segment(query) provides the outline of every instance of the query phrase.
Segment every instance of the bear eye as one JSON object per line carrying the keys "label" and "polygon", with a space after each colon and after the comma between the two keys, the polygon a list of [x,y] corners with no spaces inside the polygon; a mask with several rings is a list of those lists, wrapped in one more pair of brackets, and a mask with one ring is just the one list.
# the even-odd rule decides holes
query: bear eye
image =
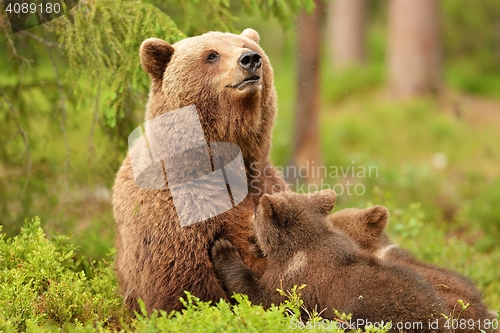
{"label": "bear eye", "polygon": [[207,62],[212,63],[213,63],[219,58],[219,54],[216,52],[211,52],[207,57]]}
{"label": "bear eye", "polygon": [[287,228],[291,227],[294,223],[295,219],[295,216],[291,213],[289,213],[282,216],[282,220],[281,222],[283,227]]}

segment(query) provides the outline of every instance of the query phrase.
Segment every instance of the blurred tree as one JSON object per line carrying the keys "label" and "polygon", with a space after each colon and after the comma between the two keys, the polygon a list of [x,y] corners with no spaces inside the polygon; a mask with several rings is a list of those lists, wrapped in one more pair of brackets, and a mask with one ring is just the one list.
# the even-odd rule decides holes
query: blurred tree
{"label": "blurred tree", "polygon": [[389,9],[389,34],[388,57],[389,83],[393,93],[402,96],[408,96],[438,91],[441,81],[441,51],[440,28],[440,0],[390,0]]}
{"label": "blurred tree", "polygon": [[297,47],[297,51],[298,55],[297,62],[298,75],[297,80],[297,91],[294,144],[292,162],[295,167],[306,167],[307,171],[306,182],[319,184],[320,179],[318,174],[314,172],[314,165],[321,165],[322,161],[319,137],[319,127],[318,123],[319,111],[320,82],[319,71],[321,49],[321,45],[323,14],[325,4],[323,0],[315,0],[316,6],[311,15],[304,11],[299,15],[297,27],[298,42]]}
{"label": "blurred tree", "polygon": [[330,50],[333,60],[333,65],[337,68],[341,69],[349,66],[362,64],[365,59],[366,29],[366,0],[336,0],[329,3],[327,14],[328,15],[327,22],[328,37]]}

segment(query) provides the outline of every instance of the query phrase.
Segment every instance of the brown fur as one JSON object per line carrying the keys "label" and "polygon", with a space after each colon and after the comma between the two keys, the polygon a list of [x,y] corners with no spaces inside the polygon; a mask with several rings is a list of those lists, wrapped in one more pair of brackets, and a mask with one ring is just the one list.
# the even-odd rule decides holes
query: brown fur
{"label": "brown fur", "polygon": [[[375,206],[364,209],[351,208],[338,211],[328,216],[329,221],[336,227],[351,237],[364,249],[386,261],[407,267],[417,272],[429,282],[438,296],[442,299],[447,310],[445,314],[451,317],[456,318],[476,321],[475,325],[469,329],[458,329],[457,332],[479,332],[479,319],[483,324],[485,319],[493,319],[483,301],[480,293],[471,281],[455,272],[423,262],[419,261],[407,251],[400,248],[393,244],[384,232],[390,215],[388,209],[382,206]],[[461,313],[461,307],[458,301],[460,299],[471,305]]]}
{"label": "brown fur", "polygon": [[326,217],[334,205],[336,198],[335,191],[325,190],[315,194],[301,195],[289,192],[284,192],[262,196],[255,219],[255,229],[260,247],[268,259],[266,272],[260,278],[248,267],[243,263],[237,250],[229,241],[222,240],[217,242],[212,249],[212,258],[218,274],[229,292],[247,294],[252,302],[262,304],[266,307],[284,300],[276,291],[277,287],[288,291],[295,285],[308,284],[302,292],[303,304],[309,309],[325,310],[322,314],[323,318],[334,319],[333,309],[353,314],[353,323],[360,319],[376,323],[392,321],[394,332],[398,322],[422,322],[422,329],[408,330],[408,332],[433,332],[428,326],[428,320],[440,320],[441,331],[447,331],[443,326],[440,303],[432,289],[421,277],[410,270],[397,266],[384,263],[367,252],[362,250],[346,235],[332,228]]}
{"label": "brown fur", "polygon": [[[217,301],[227,296],[214,272],[208,251],[217,238],[229,238],[237,247],[247,264],[260,271],[265,270],[265,259],[255,259],[250,252],[251,244],[248,240],[251,214],[262,194],[282,189],[287,184],[274,172],[267,172],[268,177],[263,174],[264,167],[273,170],[268,157],[271,145],[271,134],[276,112],[276,101],[272,70],[269,60],[258,44],[258,33],[249,28],[240,35],[212,32],[183,40],[171,45],[162,40],[153,38],[143,42],[140,51],[142,66],[151,75],[152,83],[145,119],[149,120],[172,110],[195,104],[207,142],[233,142],[241,148],[249,184],[249,193],[245,200],[229,211],[205,221],[181,228],[169,190],[152,190],[139,187],[134,179],[128,154],[116,176],[112,200],[117,229],[116,244],[117,249],[116,266],[122,294],[128,307],[137,311],[137,299],[142,298],[148,310],[157,309],[170,310],[182,308],[179,300],[186,290],[203,300]],[[260,85],[256,84],[242,90],[232,87],[250,75],[238,65],[240,55],[250,50],[257,52],[262,56],[262,65],[255,73],[260,76]],[[220,54],[215,62],[208,62],[207,57],[212,51]]]}

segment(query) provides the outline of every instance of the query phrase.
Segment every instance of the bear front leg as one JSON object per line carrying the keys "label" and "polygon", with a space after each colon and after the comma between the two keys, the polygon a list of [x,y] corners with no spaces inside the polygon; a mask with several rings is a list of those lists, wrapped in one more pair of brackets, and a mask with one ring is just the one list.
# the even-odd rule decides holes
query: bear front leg
{"label": "bear front leg", "polygon": [[258,276],[247,266],[243,262],[237,248],[232,243],[224,239],[215,242],[211,249],[211,254],[212,260],[217,276],[221,279],[226,290],[230,294],[237,293],[246,294],[252,302],[256,301],[257,294],[260,289],[259,287]]}

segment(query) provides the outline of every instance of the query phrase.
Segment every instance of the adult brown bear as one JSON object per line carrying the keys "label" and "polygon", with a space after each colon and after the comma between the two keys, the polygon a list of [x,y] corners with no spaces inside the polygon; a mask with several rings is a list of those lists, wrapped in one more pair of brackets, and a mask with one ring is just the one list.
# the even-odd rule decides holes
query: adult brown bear
{"label": "adult brown bear", "polygon": [[[182,40],[172,45],[162,40],[154,38],[145,40],[140,49],[141,65],[150,75],[152,82],[145,118],[148,122],[174,111],[196,110],[206,143],[228,142],[237,145],[241,151],[249,194],[238,204],[229,210],[200,222],[182,227],[173,199],[171,188],[171,175],[163,170],[166,186],[157,189],[140,186],[134,176],[130,150],[116,176],[112,200],[117,229],[116,242],[117,251],[116,268],[122,293],[126,304],[132,310],[138,310],[137,298],[142,298],[148,310],[155,309],[171,310],[181,308],[180,297],[184,296],[185,289],[203,300],[217,301],[227,297],[214,271],[208,252],[216,239],[225,238],[237,246],[246,263],[261,272],[265,267],[265,259],[252,257],[249,240],[251,215],[262,194],[282,190],[286,185],[269,162],[272,129],[276,113],[276,95],[273,83],[273,72],[268,58],[258,44],[259,36],[255,30],[247,29],[240,35],[217,32],[211,32]],[[184,177],[183,172],[190,167],[188,160],[181,162],[177,171]],[[157,145],[161,145],[161,133],[167,134],[177,128],[160,128]],[[195,188],[193,193],[183,193],[192,199],[198,195]],[[142,182],[147,184],[154,175],[146,175]],[[217,205],[217,196],[208,206]]]}

